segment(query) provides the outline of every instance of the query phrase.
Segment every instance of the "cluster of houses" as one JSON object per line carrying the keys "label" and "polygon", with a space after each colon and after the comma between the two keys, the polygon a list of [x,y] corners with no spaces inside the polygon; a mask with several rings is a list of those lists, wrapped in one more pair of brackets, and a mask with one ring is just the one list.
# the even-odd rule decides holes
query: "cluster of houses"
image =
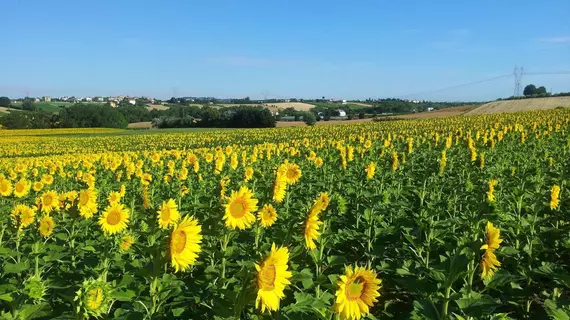
{"label": "cluster of houses", "polygon": [[[117,107],[121,101],[126,101],[131,104],[135,106],[137,97],[124,96],[94,97],[81,97],[81,98],[65,96],[54,98],[49,96],[45,96],[41,98],[34,98],[34,102],[41,102],[41,101],[49,103],[53,101],[78,103],[83,102],[98,102],[102,103],[107,102],[113,107]],[[143,97],[151,103],[155,102],[155,98]]]}

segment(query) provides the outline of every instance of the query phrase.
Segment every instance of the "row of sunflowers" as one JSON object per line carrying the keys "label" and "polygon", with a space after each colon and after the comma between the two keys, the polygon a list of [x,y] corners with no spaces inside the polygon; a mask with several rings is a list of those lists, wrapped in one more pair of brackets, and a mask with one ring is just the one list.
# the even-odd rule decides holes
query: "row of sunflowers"
{"label": "row of sunflowers", "polygon": [[508,114],[301,128],[230,130],[193,133],[145,133],[126,135],[108,131],[10,131],[0,136],[0,258],[0,319],[54,318],[173,319],[352,319],[371,318],[457,319],[566,318],[570,312],[569,290],[570,226],[567,195],[570,163],[569,110],[555,110]]}

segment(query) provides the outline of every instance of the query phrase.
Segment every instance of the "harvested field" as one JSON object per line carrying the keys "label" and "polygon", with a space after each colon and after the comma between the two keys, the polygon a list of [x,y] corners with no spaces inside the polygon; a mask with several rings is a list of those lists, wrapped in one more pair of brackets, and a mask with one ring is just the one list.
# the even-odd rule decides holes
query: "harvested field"
{"label": "harvested field", "polygon": [[272,103],[268,104],[269,107],[273,107],[272,106],[276,107],[280,109],[293,108],[296,110],[301,111],[308,111],[316,106],[307,103],[297,102],[284,102],[282,103]]}
{"label": "harvested field", "polygon": [[147,108],[148,111],[157,110],[168,110],[169,108],[169,107],[164,105],[158,104],[148,104],[146,108]]}
{"label": "harvested field", "polygon": [[506,113],[524,111],[553,109],[559,107],[570,107],[570,97],[551,97],[549,98],[534,98],[515,100],[494,101],[483,105],[465,114],[468,115],[485,114],[498,113]]}
{"label": "harvested field", "polygon": [[140,122],[132,123],[128,124],[128,128],[150,128],[152,127],[152,123],[150,121],[148,122]]}

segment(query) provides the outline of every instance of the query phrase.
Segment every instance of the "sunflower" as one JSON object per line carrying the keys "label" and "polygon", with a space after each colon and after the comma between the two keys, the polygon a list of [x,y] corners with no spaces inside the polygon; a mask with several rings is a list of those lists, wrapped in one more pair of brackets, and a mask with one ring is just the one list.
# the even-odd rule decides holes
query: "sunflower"
{"label": "sunflower", "polygon": [[269,256],[259,265],[255,263],[255,267],[258,273],[257,276],[257,289],[256,308],[261,308],[262,313],[267,309],[271,311],[279,310],[280,300],[285,296],[283,292],[286,286],[290,284],[289,280],[292,276],[291,272],[287,270],[288,266],[289,254],[288,249],[284,247],[277,248],[273,242]]}
{"label": "sunflower", "polygon": [[352,319],[356,320],[369,314],[369,308],[373,306],[380,294],[378,292],[381,286],[381,279],[378,279],[374,271],[356,266],[353,271],[352,266],[347,266],[345,275],[340,276],[340,279],[337,283],[338,287],[336,294],[335,311],[344,319]]}
{"label": "sunflower", "polygon": [[134,236],[129,233],[126,233],[121,237],[119,246],[121,251],[128,251],[131,247],[135,240]]}
{"label": "sunflower", "polygon": [[180,271],[184,271],[189,268],[189,266],[194,264],[199,252],[201,252],[200,244],[202,239],[201,231],[201,227],[195,218],[186,216],[181,221],[172,231],[171,233],[169,245],[171,262],[176,272]]}
{"label": "sunflower", "polygon": [[499,247],[503,240],[501,239],[500,238],[500,229],[494,227],[492,223],[488,221],[486,229],[486,243],[479,248],[482,250],[490,250],[494,251],[495,250]]}
{"label": "sunflower", "polygon": [[369,149],[372,145],[372,142],[370,140],[366,140],[364,145],[365,149]]}
{"label": "sunflower", "polygon": [[109,202],[111,204],[120,202],[122,197],[120,193],[115,191],[111,192],[107,198],[107,199]]}
{"label": "sunflower", "polygon": [[278,170],[276,178],[273,187],[273,200],[279,203],[281,203],[284,199],[286,191],[287,184],[286,179],[282,173]]}
{"label": "sunflower", "polygon": [[12,186],[11,182],[7,179],[3,178],[0,178],[0,195],[6,197],[11,195],[12,193]]}
{"label": "sunflower", "polygon": [[106,314],[112,301],[111,290],[110,284],[104,281],[91,279],[84,282],[81,289],[78,291],[74,300],[79,302],[85,314],[85,318],[92,316],[96,318],[102,318],[103,315]]}
{"label": "sunflower", "polygon": [[40,181],[37,181],[33,183],[32,188],[35,192],[39,192],[40,191],[44,188],[44,184]]}
{"label": "sunflower", "polygon": [[225,220],[225,224],[229,229],[233,229],[237,228],[242,230],[250,227],[255,220],[255,216],[251,213],[254,212],[259,208],[257,207],[258,199],[253,198],[253,194],[247,187],[243,186],[236,192],[234,190],[225,205],[225,214],[222,220]]}
{"label": "sunflower", "polygon": [[376,167],[376,166],[375,162],[371,162],[366,166],[365,170],[366,174],[366,178],[369,180],[373,178],[375,173]]}
{"label": "sunflower", "polygon": [[47,214],[49,214],[53,211],[57,209],[59,205],[59,198],[56,192],[52,190],[50,190],[43,193],[40,198],[41,202],[41,211]]}
{"label": "sunflower", "polygon": [[97,211],[97,191],[94,189],[87,189],[79,191],[79,198],[78,207],[80,215],[86,218],[91,218]]}
{"label": "sunflower", "polygon": [[48,174],[43,174],[42,177],[41,181],[46,185],[50,185],[52,184],[54,180],[53,176]]}
{"label": "sunflower", "polygon": [[501,266],[501,264],[497,259],[496,255],[494,254],[493,250],[486,250],[483,256],[481,263],[482,272],[481,277],[482,279],[487,280],[491,278],[494,274],[496,269]]}
{"label": "sunflower", "polygon": [[503,240],[500,237],[500,229],[494,227],[492,223],[488,221],[486,231],[486,243],[481,246],[481,250],[485,250],[481,263],[482,271],[481,279],[490,279],[493,275],[496,269],[501,265],[494,253],[495,250],[498,249]]}
{"label": "sunflower", "polygon": [[167,199],[169,200],[163,202],[159,211],[157,212],[158,216],[159,227],[162,229],[167,229],[171,225],[175,225],[180,218],[180,214],[177,208],[176,202],[172,199]]}
{"label": "sunflower", "polygon": [[26,227],[30,225],[35,221],[36,209],[35,207],[22,206],[19,215],[20,221],[20,225],[19,230],[21,230]]}
{"label": "sunflower", "polygon": [[249,182],[252,179],[254,172],[253,168],[249,167],[247,167],[244,174],[244,180],[245,182]]}
{"label": "sunflower", "polygon": [[321,157],[317,157],[314,162],[315,166],[318,168],[320,168],[323,164],[324,162],[322,158]]}
{"label": "sunflower", "polygon": [[275,208],[270,204],[267,204],[263,206],[263,208],[259,211],[258,215],[258,219],[260,220],[262,227],[266,227],[265,228],[269,227],[274,224],[274,223],[277,219],[277,213]]}
{"label": "sunflower", "polygon": [[15,197],[20,198],[26,196],[29,192],[31,187],[30,182],[23,178],[22,178],[15,184],[13,192]]}
{"label": "sunflower", "polygon": [[123,198],[125,196],[126,192],[126,188],[124,184],[121,184],[119,193],[121,198]]}
{"label": "sunflower", "polygon": [[487,197],[489,202],[494,202],[496,198],[495,197],[494,193],[495,189],[495,187],[498,183],[498,180],[494,179],[492,179],[488,181],[488,186]]}
{"label": "sunflower", "polygon": [[49,237],[52,233],[54,229],[55,225],[55,223],[52,217],[48,215],[44,215],[40,221],[39,223],[39,227],[38,229],[40,234],[44,237]]}
{"label": "sunflower", "polygon": [[306,220],[305,225],[305,229],[304,234],[306,246],[309,250],[316,249],[315,239],[316,241],[320,235],[319,231],[320,225],[322,223],[319,219],[317,211],[311,210]]}
{"label": "sunflower", "polygon": [[551,196],[550,205],[550,209],[552,209],[553,210],[558,208],[560,204],[559,196],[560,194],[560,186],[556,185],[554,185],[551,190]]}
{"label": "sunflower", "polygon": [[122,231],[126,228],[129,221],[129,209],[124,208],[124,204],[114,203],[107,207],[99,219],[99,223],[105,233],[111,235]]}
{"label": "sunflower", "polygon": [[298,182],[302,175],[302,172],[300,168],[297,164],[291,163],[285,163],[281,165],[279,169],[283,170],[286,181],[289,184],[294,184]]}

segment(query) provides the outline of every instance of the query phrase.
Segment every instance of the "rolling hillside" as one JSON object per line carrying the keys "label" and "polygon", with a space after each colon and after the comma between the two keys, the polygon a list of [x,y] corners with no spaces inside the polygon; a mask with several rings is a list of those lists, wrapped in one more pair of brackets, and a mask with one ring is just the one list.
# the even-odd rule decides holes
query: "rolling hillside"
{"label": "rolling hillside", "polygon": [[490,114],[493,113],[506,113],[522,111],[551,109],[559,107],[570,107],[570,97],[551,97],[549,98],[535,98],[516,100],[493,101],[483,105],[468,112],[464,115]]}

